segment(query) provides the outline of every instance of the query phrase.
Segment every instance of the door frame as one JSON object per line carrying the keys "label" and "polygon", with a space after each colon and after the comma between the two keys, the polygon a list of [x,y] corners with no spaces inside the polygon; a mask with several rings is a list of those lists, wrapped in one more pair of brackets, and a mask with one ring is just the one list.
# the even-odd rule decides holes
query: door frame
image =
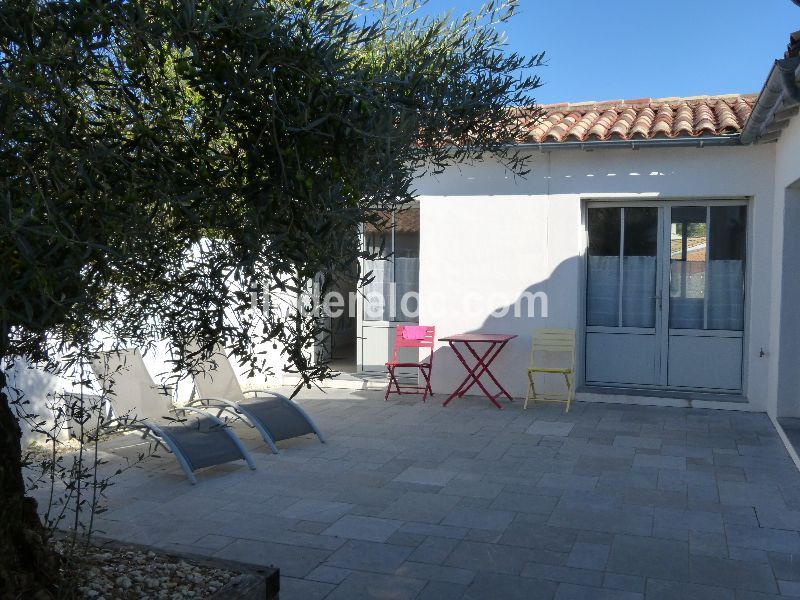
{"label": "door frame", "polygon": [[[749,346],[751,314],[750,303],[751,291],[754,214],[752,196],[661,196],[657,194],[635,194],[619,194],[581,195],[581,230],[580,251],[578,255],[580,281],[578,303],[576,347],[576,392],[602,392],[629,395],[640,392],[644,395],[654,395],[687,399],[706,400],[713,396],[723,400],[746,401],[747,397],[749,364]],[[711,388],[683,388],[654,385],[634,384],[630,385],[586,383],[586,344],[587,326],[586,322],[588,271],[588,208],[602,206],[669,208],[675,206],[695,206],[699,205],[723,206],[738,205],[746,206],[744,292],[741,375],[742,386],[740,391],[730,391]],[[666,374],[668,356],[663,347],[669,343],[668,313],[668,303],[662,300],[657,319],[667,319],[664,324],[661,343],[660,367]],[[662,297],[669,294],[669,269],[658,266],[656,271],[661,275]],[[662,223],[659,233],[659,243],[670,228],[665,218],[659,217]]]}

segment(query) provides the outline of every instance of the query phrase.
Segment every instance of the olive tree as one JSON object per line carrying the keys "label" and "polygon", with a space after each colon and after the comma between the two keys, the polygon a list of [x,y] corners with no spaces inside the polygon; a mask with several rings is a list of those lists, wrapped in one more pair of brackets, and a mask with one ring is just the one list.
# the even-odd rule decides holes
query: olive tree
{"label": "olive tree", "polygon": [[[252,312],[245,291],[262,281],[288,295],[299,294],[315,275],[337,272],[368,256],[351,233],[361,224],[383,225],[380,216],[413,200],[415,178],[491,154],[519,177],[529,168],[513,144],[536,113],[532,93],[540,83],[532,69],[542,63],[542,54],[526,57],[507,50],[501,29],[516,9],[516,2],[491,3],[465,16],[424,17],[416,0],[371,3],[346,0],[0,0],[0,361],[0,588],[4,597],[46,597],[59,591],[58,565],[49,550],[34,500],[25,497],[18,419],[25,416],[24,396],[13,398],[5,386],[8,363],[18,356],[52,365],[57,355],[84,361],[96,348],[98,332],[126,344],[145,346],[165,338],[177,349],[175,371],[190,368],[220,341],[257,369],[256,341],[278,344],[285,366],[310,382],[327,375],[326,364],[309,359],[309,348],[325,328],[321,321],[302,311],[279,314]],[[200,353],[184,352],[189,341]]]}

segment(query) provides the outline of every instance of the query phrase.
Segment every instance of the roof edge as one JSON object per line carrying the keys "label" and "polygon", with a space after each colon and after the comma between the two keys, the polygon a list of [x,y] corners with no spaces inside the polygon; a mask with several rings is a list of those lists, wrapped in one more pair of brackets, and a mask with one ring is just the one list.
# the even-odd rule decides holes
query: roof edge
{"label": "roof edge", "polygon": [[708,146],[734,146],[741,145],[740,134],[734,134],[723,136],[707,136],[643,139],[625,140],[621,139],[559,142],[526,142],[509,144],[509,146],[526,149],[536,149],[543,152],[554,150],[563,150],[574,149],[593,150],[599,148],[627,148],[631,149],[665,147],[695,147],[702,148]]}
{"label": "roof edge", "polygon": [[775,115],[784,103],[788,107],[795,104],[794,100],[785,101],[788,97],[783,78],[783,71],[794,70],[794,77],[796,82],[800,82],[800,57],[791,57],[774,61],[773,65],[765,83],[742,130],[741,137],[742,144],[750,144],[758,141],[772,121]]}

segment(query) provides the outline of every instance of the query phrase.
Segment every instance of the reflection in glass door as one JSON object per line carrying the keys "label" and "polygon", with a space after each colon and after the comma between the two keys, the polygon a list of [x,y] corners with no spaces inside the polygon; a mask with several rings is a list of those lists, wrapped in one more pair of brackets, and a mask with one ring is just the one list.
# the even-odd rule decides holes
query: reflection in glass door
{"label": "reflection in glass door", "polygon": [[616,206],[590,205],[587,211],[588,246],[586,308],[586,380],[587,384],[669,387],[685,389],[738,391],[742,388],[742,365],[746,239],[746,206],[742,203],[726,203]]}

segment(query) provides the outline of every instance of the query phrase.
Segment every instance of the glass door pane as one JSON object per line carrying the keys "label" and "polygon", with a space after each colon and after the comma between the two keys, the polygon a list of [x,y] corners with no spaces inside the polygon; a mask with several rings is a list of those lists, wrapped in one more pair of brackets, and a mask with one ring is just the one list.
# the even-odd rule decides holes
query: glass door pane
{"label": "glass door pane", "polygon": [[744,279],[746,223],[746,206],[691,206],[672,208],[671,250],[670,263],[670,312],[669,325],[671,329],[687,329],[743,331]]}
{"label": "glass door pane", "polygon": [[588,232],[589,236],[587,298],[587,325],[619,327],[620,238],[621,230],[621,208],[604,207],[588,209]]}
{"label": "glass door pane", "polygon": [[746,230],[746,206],[720,206],[710,208],[710,223],[707,297],[707,329],[743,331],[745,246]]}
{"label": "glass door pane", "polygon": [[707,206],[682,206],[671,208],[670,263],[670,283],[669,328],[674,329],[704,329],[706,276],[707,228]]}
{"label": "glass door pane", "polygon": [[658,209],[654,207],[633,207],[624,209],[624,239],[623,248],[622,327],[654,328],[656,324],[656,286],[658,231]]}

